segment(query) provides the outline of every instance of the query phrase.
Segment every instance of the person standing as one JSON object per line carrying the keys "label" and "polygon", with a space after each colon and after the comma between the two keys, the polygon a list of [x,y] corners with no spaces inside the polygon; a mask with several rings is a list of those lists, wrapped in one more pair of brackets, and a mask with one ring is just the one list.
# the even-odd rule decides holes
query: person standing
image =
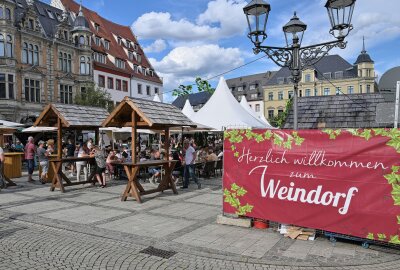
{"label": "person standing", "polygon": [[[80,182],[80,177],[81,171],[83,168],[84,176],[84,181],[87,181],[88,179],[88,174],[87,161],[78,161],[77,163],[76,161],[77,171],[77,182]],[[81,147],[80,146],[78,152],[77,156],[78,158],[87,157],[89,156],[89,150],[87,146],[87,144],[83,143]]]}
{"label": "person standing", "polygon": [[194,163],[196,158],[196,153],[195,149],[191,146],[189,140],[185,140],[184,143],[185,156],[184,165],[184,182],[182,187],[183,189],[188,188],[189,184],[189,177],[192,178],[197,185],[199,190],[201,188],[201,184],[195,174],[195,167]]}
{"label": "person standing", "polygon": [[3,174],[3,166],[5,158],[3,149],[0,146],[0,189],[2,189],[6,187],[5,178]]}
{"label": "person standing", "polygon": [[104,155],[103,151],[100,150],[98,146],[94,146],[92,151],[90,157],[94,157],[96,162],[96,169],[95,171],[97,180],[102,188],[106,187],[106,180],[105,176],[106,164],[106,159]]}
{"label": "person standing", "polygon": [[34,182],[33,178],[32,177],[34,169],[34,164],[35,152],[36,152],[34,143],[34,139],[31,135],[29,138],[28,136],[28,142],[25,147],[24,154],[25,152],[25,159],[27,163],[28,171],[28,182]]}
{"label": "person standing", "polygon": [[42,172],[41,170],[41,174],[39,177],[39,181],[43,184],[45,184],[47,180],[48,175],[49,161],[48,157],[50,153],[50,152],[45,149],[44,146],[44,141],[39,141],[37,150],[37,154],[40,166],[41,166]]}

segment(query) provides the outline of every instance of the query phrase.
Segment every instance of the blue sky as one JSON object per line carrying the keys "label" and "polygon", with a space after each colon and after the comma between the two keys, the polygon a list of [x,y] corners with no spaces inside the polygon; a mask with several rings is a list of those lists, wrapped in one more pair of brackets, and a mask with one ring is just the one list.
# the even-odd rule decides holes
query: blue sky
{"label": "blue sky", "polygon": [[[121,24],[132,26],[134,33],[138,36],[140,44],[146,49],[146,54],[159,74],[163,77],[165,86],[164,91],[168,92],[181,84],[192,84],[196,75],[205,78],[209,78],[253,60],[261,56],[252,54],[251,42],[246,38],[247,24],[242,9],[246,2],[245,0],[104,0],[83,0],[83,4],[106,18]],[[362,35],[366,38],[367,51],[375,62],[378,76],[400,63],[400,54],[398,50],[400,43],[400,16],[397,15],[400,5],[398,0],[377,1],[373,0],[357,0],[353,21],[354,27],[348,38],[348,47],[344,50],[334,50],[330,54],[339,54],[351,63],[355,61],[362,48]],[[329,23],[328,16],[324,7],[326,0],[268,0],[272,8],[267,28],[269,33],[269,37],[264,44],[274,46],[284,46],[282,27],[296,11],[301,20],[308,25],[303,41],[303,45],[332,40],[334,38],[329,35]],[[229,78],[263,72],[279,68],[269,60],[265,58],[257,62],[225,75],[225,78]],[[166,95],[166,100],[172,101],[172,97]],[[217,78],[211,82],[215,84]]]}

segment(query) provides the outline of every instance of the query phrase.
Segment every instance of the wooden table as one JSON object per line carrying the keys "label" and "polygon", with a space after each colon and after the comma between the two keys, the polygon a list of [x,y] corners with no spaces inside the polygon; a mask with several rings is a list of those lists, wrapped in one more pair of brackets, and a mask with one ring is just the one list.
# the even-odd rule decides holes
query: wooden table
{"label": "wooden table", "polygon": [[[137,202],[141,203],[141,196],[158,192],[163,192],[164,190],[173,189],[174,194],[178,194],[175,184],[172,178],[172,172],[175,166],[177,161],[153,160],[155,161],[146,161],[134,163],[114,163],[123,165],[128,178],[128,182],[126,186],[125,190],[122,196],[121,201],[126,201],[129,195],[135,198]],[[144,190],[143,186],[139,182],[137,178],[138,173],[140,168],[156,167],[157,166],[163,166],[165,173],[160,182],[157,188],[149,190]]]}
{"label": "wooden table", "polygon": [[22,176],[22,158],[24,155],[24,153],[17,152],[13,152],[11,153],[4,153],[5,158],[3,170],[6,182],[7,181],[7,186],[16,186],[16,184],[10,179],[14,178],[18,178]]}
{"label": "wooden table", "polygon": [[[59,188],[61,192],[65,193],[65,191],[64,187],[69,186],[80,185],[90,183],[95,184],[96,180],[94,176],[95,176],[95,170],[92,171],[89,176],[87,180],[88,181],[73,182],[72,183],[66,175],[62,172],[62,164],[65,163],[71,163],[81,161],[87,161],[88,165],[90,163],[94,164],[95,159],[90,157],[75,157],[71,158],[55,159],[50,159],[49,162],[51,168],[55,173],[52,180],[52,184],[50,190],[54,192],[55,188]],[[63,183],[63,179],[65,182],[67,183]]]}

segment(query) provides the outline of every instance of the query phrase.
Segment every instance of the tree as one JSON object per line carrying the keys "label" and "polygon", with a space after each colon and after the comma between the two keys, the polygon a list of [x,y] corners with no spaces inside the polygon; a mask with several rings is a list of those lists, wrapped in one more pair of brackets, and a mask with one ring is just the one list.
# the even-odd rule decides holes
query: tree
{"label": "tree", "polygon": [[[212,88],[208,81],[206,80],[201,79],[200,77],[196,77],[195,81],[197,88],[199,92],[203,92],[214,93],[215,89],[216,88]],[[172,95],[175,96],[183,96],[188,95],[193,93],[193,85],[181,85],[176,89],[174,89]]]}
{"label": "tree", "polygon": [[95,84],[91,83],[92,84],[88,84],[81,88],[81,92],[75,96],[75,102],[77,105],[88,106],[104,108],[110,110],[114,109],[109,105],[113,102],[112,101],[110,93],[106,91],[107,90],[95,86]]}
{"label": "tree", "polygon": [[275,127],[282,128],[284,125],[288,116],[290,110],[292,106],[292,99],[289,99],[286,104],[285,111],[272,118],[268,119],[269,123]]}

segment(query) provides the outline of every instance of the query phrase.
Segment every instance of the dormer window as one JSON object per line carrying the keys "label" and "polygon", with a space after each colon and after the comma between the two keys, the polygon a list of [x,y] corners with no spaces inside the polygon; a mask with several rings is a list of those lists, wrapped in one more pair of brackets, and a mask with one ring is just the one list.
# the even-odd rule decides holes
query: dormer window
{"label": "dormer window", "polygon": [[127,40],[126,39],[127,48],[129,48],[130,50],[131,46],[131,41]]}
{"label": "dormer window", "polygon": [[11,10],[8,8],[6,8],[5,11],[5,19],[7,20],[11,20]]}
{"label": "dormer window", "polygon": [[134,53],[132,51],[128,51],[128,56],[129,60],[133,60],[134,58]]}
{"label": "dormer window", "polygon": [[110,44],[108,40],[105,40],[104,42],[104,46],[106,50],[109,50],[110,48]]}
{"label": "dormer window", "polygon": [[283,77],[278,77],[277,80],[278,84],[284,84],[285,78]]}
{"label": "dormer window", "polygon": [[99,39],[101,38],[96,36],[95,39],[95,44],[98,46],[100,46],[100,42],[101,40]]}
{"label": "dormer window", "polygon": [[65,41],[66,40],[70,39],[68,37],[68,31],[64,30],[63,33]]}
{"label": "dormer window", "polygon": [[251,84],[249,88],[249,90],[255,90],[256,88],[256,84]]}
{"label": "dormer window", "polygon": [[141,63],[142,61],[141,55],[139,54],[137,54],[137,59],[138,63]]}
{"label": "dormer window", "polygon": [[34,30],[34,20],[33,19],[29,19],[28,22],[28,28]]}
{"label": "dormer window", "polygon": [[96,23],[94,24],[95,28],[95,31],[98,32],[99,30],[100,25]]}
{"label": "dormer window", "polygon": [[122,43],[122,39],[123,38],[119,37],[117,39],[119,45],[123,44]]}
{"label": "dormer window", "polygon": [[116,67],[123,69],[125,69],[125,61],[120,59],[116,59],[115,62]]}
{"label": "dormer window", "polygon": [[54,15],[53,14],[51,11],[52,10],[46,10],[47,14],[48,14],[49,18],[54,19],[55,19]]}

